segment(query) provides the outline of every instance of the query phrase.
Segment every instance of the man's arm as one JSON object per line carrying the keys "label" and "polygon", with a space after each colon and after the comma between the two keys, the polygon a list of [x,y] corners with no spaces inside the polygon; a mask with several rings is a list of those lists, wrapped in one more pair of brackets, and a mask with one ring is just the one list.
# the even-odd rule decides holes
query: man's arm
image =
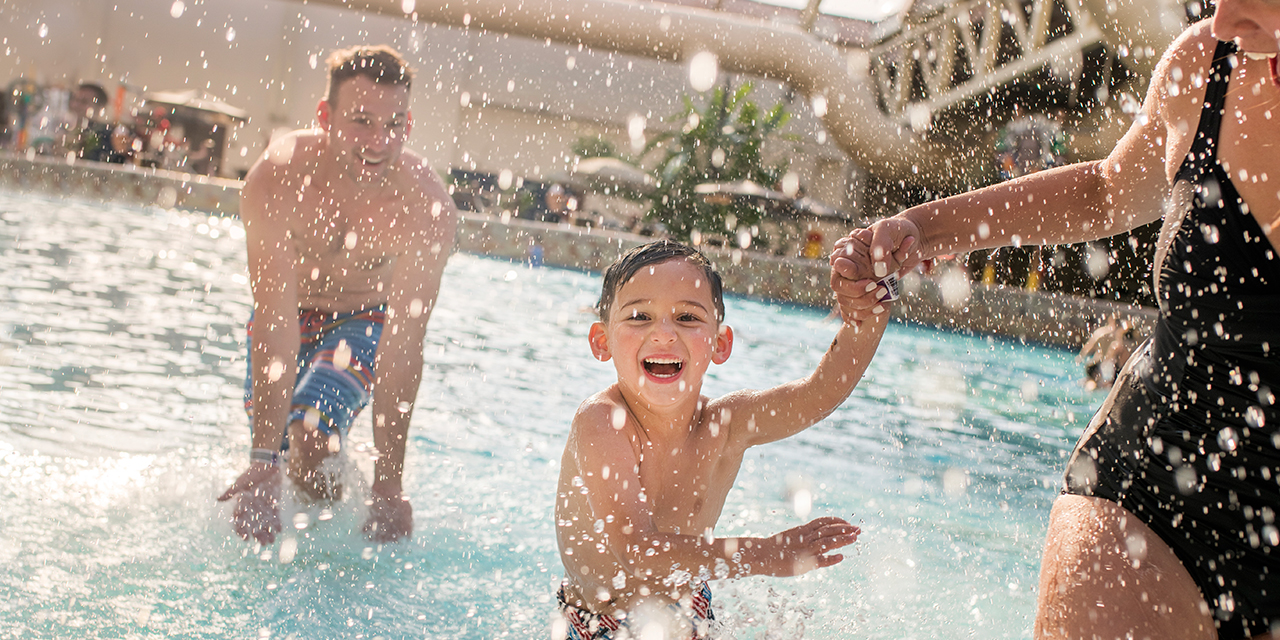
{"label": "man's arm", "polygon": [[365,529],[376,541],[391,541],[407,535],[412,531],[411,510],[402,492],[402,480],[408,429],[421,379],[426,328],[437,299],[444,267],[453,247],[457,216],[445,189],[432,174],[425,189],[424,205],[419,214],[431,220],[417,232],[425,236],[407,244],[413,248],[397,257],[388,297],[386,318],[376,356],[373,408],[374,440],[378,455],[375,461],[371,511]]}
{"label": "man's arm", "polygon": [[[596,398],[586,402],[575,417],[569,446],[580,474],[581,488],[590,504],[596,537],[577,541],[579,548],[572,551],[582,563],[594,553],[608,552],[626,569],[628,584],[635,580],[652,584],[680,570],[723,578],[757,575],[790,576],[839,563],[844,557],[829,552],[855,542],[860,529],[836,517],[820,518],[773,536],[761,538],[714,538],[711,530],[679,535],[660,531],[654,522],[652,497],[646,494],[640,478],[638,457],[628,434],[635,433],[639,425],[629,424],[618,430],[613,424],[615,411],[626,411],[619,405]],[[597,582],[617,581],[614,575],[597,575]]]}
{"label": "man's arm", "polygon": [[[252,448],[277,451],[286,433],[296,378],[299,340],[296,268],[297,254],[291,233],[290,217],[284,208],[289,200],[280,196],[285,187],[287,166],[275,163],[270,152],[252,168],[241,193],[240,215],[245,227],[249,272],[254,301],[254,312],[251,360],[253,401],[254,399]],[[255,461],[219,499],[223,501],[238,496],[233,522],[236,533],[269,544],[280,529],[277,505],[280,477],[278,465]]]}

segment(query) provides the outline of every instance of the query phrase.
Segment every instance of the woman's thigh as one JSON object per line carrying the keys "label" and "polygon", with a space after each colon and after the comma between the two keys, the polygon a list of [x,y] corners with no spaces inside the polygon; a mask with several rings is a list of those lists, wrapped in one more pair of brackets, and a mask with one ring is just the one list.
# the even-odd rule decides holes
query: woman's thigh
{"label": "woman's thigh", "polygon": [[1209,608],[1192,578],[1170,548],[1141,521],[1116,503],[1100,498],[1066,494],[1059,497],[1052,510],[1041,568],[1035,638],[1131,638],[1215,640],[1218,636]]}

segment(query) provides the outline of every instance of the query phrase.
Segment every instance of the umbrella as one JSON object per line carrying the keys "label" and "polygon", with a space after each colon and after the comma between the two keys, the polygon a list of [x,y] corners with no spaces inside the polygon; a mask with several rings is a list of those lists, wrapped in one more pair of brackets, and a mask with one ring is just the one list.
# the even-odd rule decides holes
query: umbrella
{"label": "umbrella", "polygon": [[854,218],[832,207],[814,199],[807,197],[802,197],[796,199],[790,203],[790,207],[798,216],[837,220],[848,222],[852,222]]}
{"label": "umbrella", "polygon": [[183,107],[224,115],[237,120],[246,120],[250,117],[248,112],[230,105],[215,98],[201,96],[194,90],[181,91],[153,92],[144,95],[143,99],[147,102]]}
{"label": "umbrella", "polygon": [[610,188],[627,188],[642,192],[651,191],[655,184],[654,178],[641,169],[622,160],[610,157],[593,157],[579,160],[572,168],[569,179],[569,183],[593,189]]}
{"label": "umbrella", "polygon": [[694,192],[700,194],[711,196],[717,195],[762,200],[767,200],[786,203],[793,199],[782,192],[766,188],[750,180],[741,180],[733,182],[706,183],[695,186]]}

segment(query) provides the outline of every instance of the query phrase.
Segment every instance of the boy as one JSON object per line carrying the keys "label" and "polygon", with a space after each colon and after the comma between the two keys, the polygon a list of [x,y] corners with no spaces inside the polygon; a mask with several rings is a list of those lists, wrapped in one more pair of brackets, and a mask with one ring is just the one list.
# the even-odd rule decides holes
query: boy
{"label": "boy", "polygon": [[218,500],[237,500],[232,522],[238,535],[268,545],[279,531],[280,450],[288,448],[287,475],[311,499],[337,498],[339,488],[320,467],[324,460],[339,450],[340,440],[360,410],[372,400],[374,440],[378,453],[364,531],[376,542],[390,542],[412,534],[412,510],[401,486],[408,429],[423,367],[423,340],[455,234],[456,214],[445,186],[420,156],[403,147],[412,125],[409,107],[412,72],[396,51],[382,45],[338,50],[329,57],[329,87],[316,112],[320,128],[295,131],[274,142],[248,175],[240,197],[254,305],[250,336],[246,405],[252,418],[252,449],[247,469]]}
{"label": "boy", "polygon": [[600,318],[590,329],[589,342],[596,359],[614,362],[618,382],[584,402],[576,412],[563,458],[556,503],[557,537],[566,576],[559,597],[569,640],[614,637],[613,631],[625,625],[634,635],[641,633],[650,613],[677,619],[681,629],[668,637],[705,637],[712,616],[707,579],[759,575],[790,576],[839,563],[844,557],[829,552],[854,542],[861,530],[839,518],[825,516],[768,538],[715,538],[712,533],[747,448],[790,436],[821,420],[845,400],[863,374],[883,333],[886,314],[877,314],[861,326],[849,315],[812,376],[763,391],[742,390],[711,400],[700,394],[705,369],[728,360],[734,339],[731,328],[721,324],[724,314],[720,278],[705,257],[686,245],[663,241],[632,248],[606,271],[598,310]]}

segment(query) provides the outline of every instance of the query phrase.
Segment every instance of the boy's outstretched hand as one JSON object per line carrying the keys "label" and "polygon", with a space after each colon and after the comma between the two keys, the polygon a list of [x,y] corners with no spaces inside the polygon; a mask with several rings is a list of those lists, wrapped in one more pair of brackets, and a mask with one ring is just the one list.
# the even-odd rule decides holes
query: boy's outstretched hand
{"label": "boy's outstretched hand", "polygon": [[764,539],[758,546],[763,547],[759,556],[760,574],[782,577],[801,575],[815,569],[831,566],[842,561],[845,556],[829,552],[853,543],[861,532],[860,528],[838,517],[823,517]]}

